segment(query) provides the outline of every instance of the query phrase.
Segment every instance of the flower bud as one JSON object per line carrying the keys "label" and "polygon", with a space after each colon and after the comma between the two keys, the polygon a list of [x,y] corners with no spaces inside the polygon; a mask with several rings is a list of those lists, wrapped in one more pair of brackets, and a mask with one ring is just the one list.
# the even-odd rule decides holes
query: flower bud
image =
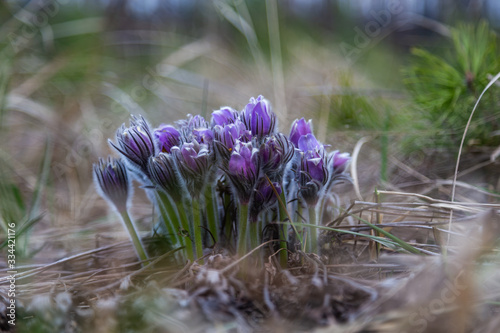
{"label": "flower bud", "polygon": [[172,147],[177,146],[181,144],[181,137],[180,133],[174,126],[170,125],[161,124],[158,128],[154,130],[154,134],[159,144],[161,152],[165,152],[170,153]]}
{"label": "flower bud", "polygon": [[232,108],[230,107],[223,107],[220,109],[212,112],[212,118],[211,122],[212,126],[223,126],[234,123],[238,118],[238,112]]}
{"label": "flower bud", "polygon": [[283,174],[288,163],[292,159],[294,152],[293,144],[281,133],[277,133],[277,134],[267,137],[261,145],[259,149],[259,156],[261,161],[263,173],[267,175],[271,180],[280,182],[283,178]]}
{"label": "flower bud", "polygon": [[148,175],[147,165],[150,157],[157,155],[158,151],[152,131],[149,125],[142,116],[136,117],[132,115],[130,122],[130,126],[126,128],[124,123],[117,131],[116,136],[116,143],[109,140],[110,145],[123,155],[128,163],[133,167],[141,171],[144,175]]}
{"label": "flower bud", "polygon": [[330,172],[334,175],[336,175],[341,174],[345,172],[349,163],[351,159],[349,153],[341,153],[337,150],[329,154],[330,166],[329,165]]}
{"label": "flower bud", "polygon": [[308,134],[312,134],[312,121],[310,120],[306,122],[304,118],[300,118],[302,119],[295,120],[292,124],[289,137],[290,141],[298,148],[298,142],[301,136],[304,136]]}
{"label": "flower bud", "polygon": [[132,190],[126,167],[122,160],[109,157],[107,160],[100,158],[98,163],[93,163],[93,173],[96,189],[103,198],[107,200],[120,212],[126,209]]}
{"label": "flower bud", "polygon": [[168,194],[177,202],[182,199],[182,190],[184,187],[180,176],[178,172],[174,156],[170,154],[160,153],[158,156],[150,158],[148,165],[149,173],[152,180],[155,185]]}
{"label": "flower bud", "polygon": [[245,143],[237,140],[234,146],[234,149],[230,150],[218,141],[216,142],[216,146],[221,162],[221,168],[230,180],[239,199],[242,204],[247,204],[250,202],[251,196],[259,175],[260,165],[258,155],[258,150],[252,146],[252,143]]}
{"label": "flower bud", "polygon": [[235,122],[231,124],[223,125],[225,126],[218,125],[214,126],[214,135],[215,139],[221,142],[227,149],[232,150],[237,140],[243,142],[247,142],[251,141],[251,134],[246,128],[244,124],[240,120],[235,120]]}
{"label": "flower bud", "polygon": [[329,180],[329,172],[328,168],[329,162],[327,158],[324,146],[317,141],[313,134],[309,133],[300,137],[298,143],[300,158],[296,177],[299,187],[299,192],[301,196],[308,205],[313,206],[316,204],[323,189]]}
{"label": "flower bud", "polygon": [[209,172],[214,164],[213,155],[208,144],[198,143],[195,139],[191,142],[186,142],[180,147],[172,147],[172,153],[176,159],[178,168],[182,176],[188,187],[190,194],[196,196],[200,194],[200,190],[204,188]]}
{"label": "flower bud", "polygon": [[250,130],[252,135],[260,139],[270,134],[274,133],[276,124],[276,115],[271,111],[271,107],[268,101],[264,97],[260,95],[257,99],[251,97],[250,102],[246,105],[241,114],[241,118],[248,130]]}
{"label": "flower bud", "polygon": [[[266,211],[274,205],[277,200],[277,196],[281,195],[282,189],[279,183],[275,182],[272,183],[272,187],[269,183],[266,178],[261,178],[261,179],[255,189],[250,211],[250,217],[253,222],[257,221],[259,214]],[[273,190],[275,189],[277,193]]]}

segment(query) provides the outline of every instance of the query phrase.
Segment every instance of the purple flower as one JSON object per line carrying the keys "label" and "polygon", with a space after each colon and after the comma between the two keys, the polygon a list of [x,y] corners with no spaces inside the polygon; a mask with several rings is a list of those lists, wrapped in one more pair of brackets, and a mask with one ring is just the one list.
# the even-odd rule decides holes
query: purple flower
{"label": "purple flower", "polygon": [[170,153],[172,147],[180,145],[181,141],[181,134],[174,126],[170,125],[161,124],[158,128],[154,130],[154,134],[158,141],[160,147],[160,151]]}
{"label": "purple flower", "polygon": [[193,134],[193,138],[198,142],[204,144],[209,144],[213,141],[214,137],[214,134],[212,130],[207,128],[194,128],[192,134]]}
{"label": "purple flower", "polygon": [[249,204],[252,194],[252,193],[259,175],[259,171],[260,167],[258,155],[258,150],[252,146],[252,143],[245,143],[237,140],[232,150],[230,150],[218,141],[216,146],[221,162],[221,168],[232,183],[234,190],[242,204]]}
{"label": "purple flower", "polygon": [[257,175],[257,170],[255,161],[256,155],[257,150],[253,148],[251,144],[247,143],[237,142],[237,143],[233,152],[231,155],[229,162],[228,170],[231,174],[249,179]]}
{"label": "purple flower", "polygon": [[185,142],[190,142],[194,139],[201,144],[211,144],[214,138],[213,132],[209,127],[208,123],[202,116],[198,115],[193,116],[189,114],[187,120],[182,120],[176,122],[179,127]]}
{"label": "purple flower", "polygon": [[319,143],[316,139],[313,134],[310,133],[300,137],[298,141],[298,145],[297,146],[300,151],[304,152],[318,150],[323,150],[324,146]]}
{"label": "purple flower", "polygon": [[154,184],[160,189],[168,194],[178,203],[182,198],[182,193],[183,185],[179,174],[178,173],[174,156],[170,154],[160,153],[158,156],[150,158],[148,166],[150,176]]}
{"label": "purple flower", "polygon": [[126,167],[122,160],[108,157],[107,161],[101,158],[98,163],[93,163],[93,175],[96,186],[96,188],[101,196],[111,202],[119,212],[126,210],[127,204],[132,191]]}
{"label": "purple flower", "polygon": [[300,161],[298,167],[296,179],[299,186],[299,193],[308,205],[313,206],[317,203],[321,192],[329,180],[329,173],[328,169],[329,161],[327,158],[324,146],[319,143],[312,134],[307,134],[300,137],[298,142]]}
{"label": "purple flower", "polygon": [[199,173],[203,171],[206,167],[208,163],[208,158],[209,152],[207,144],[199,144],[195,139],[193,142],[185,143],[180,147],[173,147],[172,151],[175,152],[177,157],[183,168],[188,169],[193,173]]}
{"label": "purple flower", "polygon": [[312,122],[311,120],[307,121],[303,118],[302,118],[298,120],[295,120],[292,124],[289,137],[290,141],[298,148],[298,144],[300,137],[304,136],[308,134],[312,134]]}
{"label": "purple flower", "polygon": [[241,118],[248,130],[250,130],[252,135],[256,136],[260,139],[270,134],[274,133],[276,122],[276,115],[271,111],[271,107],[268,101],[261,95],[256,99],[252,97],[249,103],[246,105],[241,114]]}
{"label": "purple flower", "polygon": [[149,157],[157,155],[158,151],[150,126],[142,116],[136,117],[132,115],[130,122],[130,126],[126,128],[124,123],[117,131],[116,136],[116,144],[109,140],[110,145],[123,155],[132,167],[136,168],[141,171],[144,175],[148,175],[147,165],[148,163]]}
{"label": "purple flower", "polygon": [[299,187],[299,193],[306,203],[310,206],[315,206],[319,199],[320,193],[323,189],[325,185],[325,181],[327,178],[327,171],[324,167],[322,159],[307,159],[303,154],[301,157],[301,166],[297,176],[297,180]]}
{"label": "purple flower", "polygon": [[319,152],[315,151],[308,151],[303,155],[301,168],[303,172],[307,173],[311,180],[316,181],[322,183],[325,181],[327,174],[324,163],[324,155],[322,156]]}
{"label": "purple flower", "polygon": [[201,190],[205,186],[207,175],[212,166],[214,165],[213,156],[207,144],[199,143],[195,140],[185,143],[180,147],[173,147],[172,152],[176,159],[179,171],[188,186],[188,189],[191,195],[195,196],[199,195]]}
{"label": "purple flower", "polygon": [[207,121],[200,115],[194,115],[196,116],[188,115],[188,121],[187,126],[192,129],[207,128],[209,127],[209,125]]}
{"label": "purple flower", "polygon": [[337,151],[332,152],[329,154],[330,166],[329,168],[333,175],[336,175],[344,173],[351,159],[349,153],[340,153],[337,149]]}
{"label": "purple flower", "polygon": [[[282,189],[278,182],[272,182],[273,186],[270,185],[266,178],[261,178],[261,179],[255,189],[250,211],[250,217],[253,222],[257,221],[259,214],[265,211],[274,205],[277,200],[277,196],[281,195]],[[274,188],[275,189],[277,193],[274,192]]]}
{"label": "purple flower", "polygon": [[217,125],[222,126],[234,123],[238,118],[238,112],[230,107],[223,107],[220,109],[212,112],[212,126],[216,126]]}
{"label": "purple flower", "polygon": [[241,121],[237,120],[234,123],[222,126],[218,125],[214,126],[214,134],[215,138],[223,144],[227,149],[232,150],[237,140],[239,140],[243,142],[247,142],[251,141],[251,134],[246,128],[244,124]]}
{"label": "purple flower", "polygon": [[259,148],[259,155],[262,165],[263,172],[273,181],[281,182],[285,168],[290,160],[292,159],[294,152],[293,144],[281,133],[278,133],[274,135],[266,138]]}

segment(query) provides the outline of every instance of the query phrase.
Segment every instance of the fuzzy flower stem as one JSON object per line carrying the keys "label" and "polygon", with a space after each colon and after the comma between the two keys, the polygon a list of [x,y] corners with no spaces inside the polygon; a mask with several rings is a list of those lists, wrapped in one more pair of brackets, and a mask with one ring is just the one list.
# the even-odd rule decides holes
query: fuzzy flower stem
{"label": "fuzzy flower stem", "polygon": [[[297,214],[296,220],[301,222],[302,224],[303,220],[303,206],[301,202],[301,200],[297,200]],[[303,227],[301,228],[302,236],[302,242],[301,247],[302,245],[302,251],[305,252],[307,243],[308,243],[308,237],[305,237],[304,234],[305,228]]]}
{"label": "fuzzy flower stem", "polygon": [[194,238],[196,257],[199,260],[203,255],[202,227],[202,215],[200,209],[200,204],[198,198],[193,198],[192,200],[193,216]]}
{"label": "fuzzy flower stem", "polygon": [[281,221],[285,221],[288,216],[288,214],[286,208],[286,202],[287,204],[286,198],[285,191],[282,191],[280,195],[281,202],[284,204],[282,205],[278,203],[279,211],[279,220]]}
{"label": "fuzzy flower stem", "polygon": [[[256,248],[261,244],[260,237],[260,231],[263,230],[263,224],[265,223],[266,217],[267,214],[263,214],[265,215],[260,219],[262,220],[256,221],[248,222],[249,227],[250,241],[250,249],[252,250]],[[253,256],[256,257],[256,262],[259,268],[260,267],[261,267],[263,262],[262,257],[263,259],[262,250],[258,250]]]}
{"label": "fuzzy flower stem", "polygon": [[324,220],[324,215],[325,205],[327,201],[328,200],[326,195],[324,195],[320,200],[318,204],[319,208],[318,209],[318,213],[317,220],[318,224],[322,224]]}
{"label": "fuzzy flower stem", "polygon": [[252,250],[256,248],[260,243],[259,240],[260,236],[260,232],[259,231],[263,228],[259,228],[260,224],[260,222],[257,221],[253,222],[249,222],[250,245],[250,247]]}
{"label": "fuzzy flower stem", "polygon": [[205,193],[206,215],[207,213],[208,228],[213,237],[215,242],[219,242],[218,210],[217,198],[214,192],[214,186],[206,186]]}
{"label": "fuzzy flower stem", "polygon": [[[287,248],[288,238],[287,225],[280,224],[278,225],[279,229],[279,236],[280,240],[279,245],[281,250],[279,254],[279,258],[280,264],[282,268],[287,268],[288,258]],[[281,222],[285,221],[288,215],[286,208],[279,204],[279,221]],[[280,195],[281,202],[282,202],[286,205],[286,200],[285,191],[282,191]]]}
{"label": "fuzzy flower stem", "polygon": [[226,212],[225,211],[224,230],[224,235],[228,244],[234,245],[232,241],[233,239],[232,235],[233,231],[233,221],[231,216],[232,215],[227,212],[232,208],[230,208],[231,204],[231,198],[229,194],[224,194],[224,208]]}
{"label": "fuzzy flower stem", "polygon": [[[318,228],[314,227],[310,227],[309,229],[308,240],[308,246],[309,252],[313,253],[317,250],[318,234]],[[313,225],[318,226],[317,216],[316,211],[316,207],[314,206],[309,206],[308,213],[309,211],[309,224]]]}
{"label": "fuzzy flower stem", "polygon": [[138,235],[135,227],[126,209],[120,212],[120,215],[125,226],[133,243],[134,246],[137,254],[140,260],[143,261],[143,265],[147,265],[149,262],[148,263],[148,258],[140,239]]}
{"label": "fuzzy flower stem", "polygon": [[186,251],[188,259],[192,261],[195,259],[194,254],[193,242],[191,237],[192,237],[190,230],[190,226],[189,222],[184,205],[183,206],[182,201],[177,201],[176,204],[180,219],[182,229],[184,229],[184,233],[186,233],[183,238],[185,240],[181,243],[186,246]]}
{"label": "fuzzy flower stem", "polygon": [[238,231],[237,246],[237,251],[239,256],[242,257],[246,255],[247,249],[247,226],[249,222],[248,219],[248,204],[240,204],[239,207]]}
{"label": "fuzzy flower stem", "polygon": [[157,198],[157,202],[159,202],[159,207],[161,216],[165,225],[167,233],[173,238],[174,243],[176,246],[180,244],[185,247],[184,241],[179,238],[179,234],[174,221],[177,221],[178,218],[176,210],[171,197],[167,194],[161,191],[156,191]]}

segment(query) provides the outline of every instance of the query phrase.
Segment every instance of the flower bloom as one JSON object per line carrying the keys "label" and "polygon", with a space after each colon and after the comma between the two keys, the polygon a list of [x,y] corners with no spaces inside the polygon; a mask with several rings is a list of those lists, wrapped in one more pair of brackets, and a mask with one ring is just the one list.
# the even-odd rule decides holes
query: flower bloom
{"label": "flower bloom", "polygon": [[289,137],[290,141],[296,146],[294,147],[298,147],[298,142],[300,138],[300,137],[304,136],[308,134],[312,134],[312,127],[311,120],[310,120],[306,122],[304,118],[300,118],[302,119],[295,120],[292,124]]}
{"label": "flower bloom", "polygon": [[130,122],[130,126],[126,128],[124,123],[117,131],[116,136],[116,144],[110,140],[108,141],[112,147],[122,154],[131,166],[141,171],[144,175],[148,175],[147,165],[150,156],[156,156],[158,151],[152,131],[149,125],[142,116],[136,117],[132,115]]}
{"label": "flower bloom", "polygon": [[333,175],[337,175],[341,174],[345,172],[349,163],[351,159],[349,153],[341,153],[337,150],[338,151],[334,151],[329,154],[329,159],[331,162],[331,166],[329,167],[330,171]]}
{"label": "flower bloom", "polygon": [[198,143],[195,139],[191,142],[186,142],[180,147],[175,146],[171,150],[176,159],[179,170],[188,187],[189,192],[193,195],[198,195],[200,190],[205,186],[206,177],[208,172],[214,164],[212,160],[213,156],[207,144]]}
{"label": "flower bloom", "polygon": [[212,130],[208,128],[194,128],[192,132],[193,138],[198,142],[204,144],[209,144],[213,141],[214,137],[214,134]]}
{"label": "flower bloom", "polygon": [[183,185],[177,169],[175,159],[173,155],[164,153],[160,153],[158,156],[150,158],[148,167],[151,178],[156,186],[168,194],[177,202],[182,199],[182,193]]}
{"label": "flower bloom", "polygon": [[300,162],[298,165],[296,176],[299,188],[299,193],[308,205],[313,206],[317,203],[322,190],[329,180],[329,175],[328,168],[329,162],[323,145],[318,142],[312,133],[308,133],[308,134],[301,136],[298,141],[298,153],[300,157]]}
{"label": "flower bloom", "polygon": [[121,212],[126,209],[129,197],[132,192],[128,175],[124,162],[120,159],[116,159],[109,156],[107,160],[100,158],[98,163],[93,163],[93,175],[96,187],[96,188],[101,196],[113,204],[117,210]]}
{"label": "flower bloom", "polygon": [[273,181],[281,182],[286,167],[288,163],[292,159],[294,152],[293,144],[281,133],[276,134],[265,138],[259,149],[259,155],[261,162],[263,172]]}
{"label": "flower bloom", "polygon": [[234,123],[238,118],[238,112],[230,107],[224,107],[220,109],[212,112],[212,120],[211,122],[212,126],[222,126]]}
{"label": "flower bloom", "polygon": [[260,139],[270,134],[274,133],[276,124],[276,115],[271,111],[271,107],[268,101],[261,95],[256,99],[252,97],[241,113],[241,119],[247,128],[249,131],[250,129],[252,135],[257,137]]}
{"label": "flower bloom", "polygon": [[253,177],[257,174],[257,170],[255,160],[257,150],[253,148],[251,144],[249,143],[246,144],[238,141],[235,147],[234,152],[231,156],[229,161],[229,165],[228,169],[230,173],[235,175],[247,178]]}
{"label": "flower bloom", "polygon": [[207,121],[201,115],[197,115],[193,116],[192,115],[188,115],[188,119],[187,126],[192,129],[203,128],[208,128],[209,126]]}
{"label": "flower bloom", "polygon": [[[266,178],[261,178],[261,179],[255,189],[250,211],[250,217],[253,222],[257,221],[259,214],[267,210],[274,205],[277,200],[277,198],[282,192],[282,188],[278,182],[274,182],[270,185]],[[274,190],[276,190],[276,194]]]}
{"label": "flower bloom", "polygon": [[221,126],[222,125],[214,125],[214,135],[215,139],[221,142],[227,149],[232,150],[237,140],[243,142],[247,142],[251,141],[251,134],[246,128],[244,124],[240,120],[235,120],[235,122],[233,123]]}
{"label": "flower bloom", "polygon": [[174,126],[162,124],[158,128],[154,130],[154,134],[159,144],[160,150],[161,152],[165,152],[170,153],[172,147],[180,145],[181,141],[181,134]]}
{"label": "flower bloom", "polygon": [[180,129],[184,142],[190,142],[196,140],[200,144],[206,144],[210,145],[214,138],[213,131],[209,127],[208,123],[202,116],[198,115],[193,116],[189,114],[187,120],[181,120],[176,122]]}
{"label": "flower bloom", "polygon": [[221,167],[231,181],[234,189],[237,194],[239,199],[242,204],[247,204],[250,202],[251,196],[259,175],[259,166],[258,149],[254,148],[250,142],[246,143],[237,140],[234,147],[231,151],[220,143],[217,146],[220,155],[222,159],[222,163]]}

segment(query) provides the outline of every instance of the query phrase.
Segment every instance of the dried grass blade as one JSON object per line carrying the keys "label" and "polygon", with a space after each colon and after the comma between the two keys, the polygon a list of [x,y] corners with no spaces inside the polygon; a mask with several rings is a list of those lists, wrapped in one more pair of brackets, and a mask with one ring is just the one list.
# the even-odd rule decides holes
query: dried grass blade
{"label": "dried grass blade", "polygon": [[[461,141],[457,158],[455,169],[452,186],[451,197],[451,202],[453,202],[455,198],[456,185],[461,156],[464,143],[467,133],[469,127],[473,116],[480,101],[485,93],[500,77],[500,72],[494,77],[493,77],[481,93],[473,108],[465,128]],[[453,218],[453,210],[451,210],[449,219],[448,230],[451,231],[452,222]],[[449,245],[450,239],[450,234],[448,234],[447,241],[447,245]]]}

